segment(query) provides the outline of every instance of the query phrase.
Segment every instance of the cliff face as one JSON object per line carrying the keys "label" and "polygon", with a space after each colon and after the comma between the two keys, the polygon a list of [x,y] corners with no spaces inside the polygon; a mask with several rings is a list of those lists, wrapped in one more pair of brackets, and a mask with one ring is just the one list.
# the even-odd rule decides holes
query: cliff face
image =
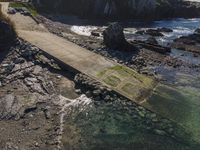
{"label": "cliff face", "polygon": [[154,13],[157,4],[157,0],[106,0],[56,0],[58,1],[52,0],[35,0],[35,2],[44,8],[44,7],[49,8],[53,10],[59,10],[63,12],[70,13],[78,15],[87,16],[111,17],[127,17],[132,16],[143,15],[143,16],[150,13]]}
{"label": "cliff face", "polygon": [[142,18],[148,19],[157,18],[170,17],[174,17],[175,12],[178,5],[181,5],[181,0],[55,0],[33,0],[34,3],[35,1],[36,6],[40,6],[43,9],[48,9],[53,11],[57,11],[72,14],[79,15],[79,16],[112,18],[135,18],[144,19]]}

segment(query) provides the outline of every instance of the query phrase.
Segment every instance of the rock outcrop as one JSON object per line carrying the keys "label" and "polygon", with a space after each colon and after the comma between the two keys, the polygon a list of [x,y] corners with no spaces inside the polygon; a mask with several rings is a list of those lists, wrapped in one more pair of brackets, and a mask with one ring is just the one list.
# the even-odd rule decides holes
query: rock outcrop
{"label": "rock outcrop", "polygon": [[120,50],[125,51],[135,50],[138,49],[126,41],[125,36],[123,30],[124,30],[122,26],[118,23],[112,23],[108,28],[104,30],[103,35],[104,43],[108,48]]}
{"label": "rock outcrop", "polygon": [[[68,13],[78,15],[84,17],[96,17],[116,19],[120,18],[127,19],[125,18],[147,19],[156,19],[172,17],[180,16],[185,17],[193,17],[199,15],[200,15],[200,8],[198,4],[198,3],[191,2],[187,2],[180,0],[122,0],[67,0],[32,0],[34,1],[36,6],[37,6],[43,9],[40,10],[49,9],[55,11],[59,10],[60,11],[66,13]],[[192,11],[187,11],[187,10],[191,10]]]}
{"label": "rock outcrop", "polygon": [[124,33],[123,32],[123,28],[120,24],[116,23],[111,24],[103,33],[104,41],[104,42],[107,47],[117,49],[122,47],[128,42],[125,39]]}

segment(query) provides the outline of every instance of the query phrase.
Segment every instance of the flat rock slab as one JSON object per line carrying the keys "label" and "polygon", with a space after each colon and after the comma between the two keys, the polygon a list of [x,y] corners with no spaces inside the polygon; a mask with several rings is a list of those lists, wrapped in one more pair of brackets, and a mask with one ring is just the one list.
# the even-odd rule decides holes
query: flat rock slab
{"label": "flat rock slab", "polygon": [[20,30],[19,29],[18,33],[20,37],[26,40],[57,59],[61,61],[65,64],[89,76],[107,86],[126,97],[137,102],[141,101],[149,95],[153,88],[155,84],[154,80],[150,78],[140,74],[133,70],[105,58],[100,55],[94,53],[75,44],[57,36],[47,32],[28,31]]}

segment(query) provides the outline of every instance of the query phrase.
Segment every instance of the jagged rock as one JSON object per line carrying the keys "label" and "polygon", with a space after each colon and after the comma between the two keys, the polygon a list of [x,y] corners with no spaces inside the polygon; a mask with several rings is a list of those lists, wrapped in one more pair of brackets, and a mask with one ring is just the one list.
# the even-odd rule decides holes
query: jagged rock
{"label": "jagged rock", "polygon": [[93,36],[99,37],[100,35],[100,33],[95,31],[92,31],[91,34]]}
{"label": "jagged rock", "polygon": [[140,31],[136,31],[135,34],[144,35],[145,33],[145,31],[143,30],[138,30]]}
{"label": "jagged rock", "polygon": [[149,37],[151,38],[148,38],[146,42],[150,44],[152,44],[157,45],[158,43],[158,41],[153,37]]}
{"label": "jagged rock", "polygon": [[159,30],[155,29],[148,29],[148,31],[147,29],[145,33],[152,36],[164,36]]}
{"label": "jagged rock", "polygon": [[195,31],[195,33],[200,34],[200,28],[197,28]]}
{"label": "jagged rock", "polygon": [[49,110],[47,108],[45,111],[44,109],[44,114],[46,119],[50,119],[51,118],[51,114]]}
{"label": "jagged rock", "polygon": [[15,66],[15,64],[11,63],[13,64],[7,64],[9,65],[5,66],[5,73],[9,74],[14,68]]}
{"label": "jagged rock", "polygon": [[99,96],[101,94],[101,90],[95,90],[91,93],[95,96]]}
{"label": "jagged rock", "polygon": [[162,28],[158,28],[158,31],[161,32],[167,32],[165,33],[169,32],[173,32],[173,30],[169,28],[163,27]]}
{"label": "jagged rock", "polygon": [[16,58],[14,61],[15,64],[20,64],[25,62],[26,61],[22,58]]}
{"label": "jagged rock", "polygon": [[[22,104],[20,104],[19,99],[15,96],[12,94],[7,94],[9,95],[5,95],[5,96],[0,98],[0,119],[9,119],[15,117],[17,117],[18,118],[22,113],[22,111],[20,114],[20,110],[22,106]],[[18,117],[17,116],[18,115],[19,115]]]}
{"label": "jagged rock", "polygon": [[118,23],[114,23],[112,24],[103,32],[104,42],[107,47],[115,49],[122,48],[126,43],[125,37],[123,31],[123,27]]}
{"label": "jagged rock", "polygon": [[86,96],[90,98],[91,96],[92,98],[92,94],[91,91],[88,91],[84,94],[86,94]]}
{"label": "jagged rock", "polygon": [[108,47],[112,49],[115,49],[123,51],[137,50],[138,49],[126,41],[125,36],[123,30],[124,30],[122,26],[118,23],[112,23],[112,24],[108,26],[108,28],[104,30],[103,34],[104,44]]}

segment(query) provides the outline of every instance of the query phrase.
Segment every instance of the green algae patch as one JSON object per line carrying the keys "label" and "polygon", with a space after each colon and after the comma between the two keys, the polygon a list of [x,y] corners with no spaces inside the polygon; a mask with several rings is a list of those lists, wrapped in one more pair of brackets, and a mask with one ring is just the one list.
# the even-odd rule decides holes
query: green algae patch
{"label": "green algae patch", "polygon": [[145,75],[139,73],[134,70],[124,66],[118,65],[116,65],[116,66],[108,68],[99,72],[98,72],[96,76],[105,84],[110,87],[114,89],[121,94],[133,100],[141,101],[146,97],[148,97],[151,93],[152,89],[155,87],[156,83],[154,79]]}
{"label": "green algae patch", "polygon": [[119,78],[113,75],[106,77],[103,81],[107,84],[113,86],[113,87],[117,87],[117,85],[121,82]]}

